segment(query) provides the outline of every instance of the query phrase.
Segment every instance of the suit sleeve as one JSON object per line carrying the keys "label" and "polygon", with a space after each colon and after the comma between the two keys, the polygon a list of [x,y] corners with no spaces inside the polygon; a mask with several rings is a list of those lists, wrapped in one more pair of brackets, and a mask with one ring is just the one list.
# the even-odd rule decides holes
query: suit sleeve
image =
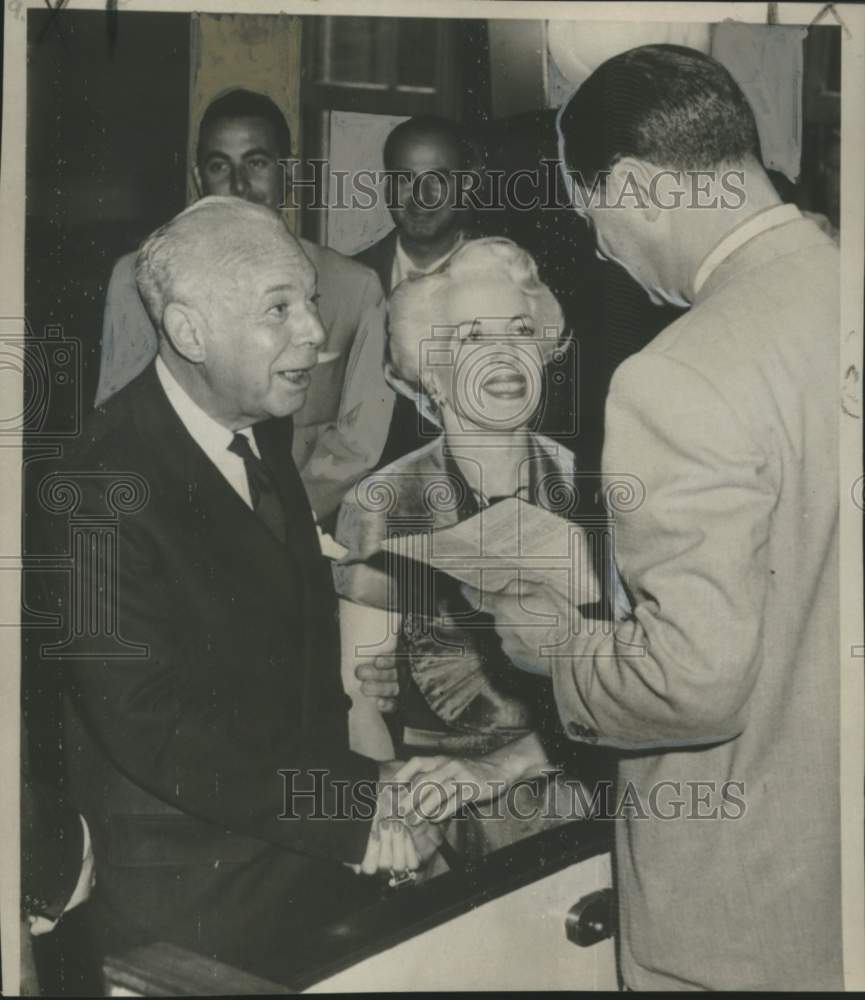
{"label": "suit sleeve", "polygon": [[770,569],[767,564],[768,534],[777,491],[766,456],[745,431],[736,413],[703,375],[660,354],[644,353],[621,365],[614,378],[607,405],[604,471],[608,497],[615,495],[615,475],[637,476],[646,494],[632,509],[613,511],[616,561],[633,609],[607,636],[578,638],[574,657],[553,661],[553,680],[556,699],[566,731],[573,737],[630,750],[706,744],[732,739],[746,726],[748,702],[759,668],[762,638],[762,614]]}
{"label": "suit sleeve", "polygon": [[[142,643],[143,653],[105,658],[95,650],[91,658],[66,661],[73,680],[72,693],[85,724],[117,768],[144,790],[183,812],[226,829],[311,855],[355,863],[363,857],[373,812],[378,765],[348,750],[345,728],[345,698],[339,680],[338,664],[319,679],[311,717],[289,725],[288,707],[275,697],[266,679],[273,664],[241,663],[227,688],[225,679],[202,685],[184,665],[184,657],[207,657],[207,649],[193,649],[185,637],[184,609],[178,606],[160,566],[161,551],[145,518],[132,515],[121,522],[118,547],[117,626],[126,643]],[[86,559],[81,578],[85,593],[97,593]]]}
{"label": "suit sleeve", "polygon": [[374,274],[370,273],[364,285],[358,308],[358,323],[347,365],[337,421],[322,425],[317,431],[315,442],[302,470],[303,480],[313,508],[320,520],[337,510],[349,487],[374,467],[384,448],[393,408],[393,391],[384,379],[385,329],[385,300],[380,284]]}
{"label": "suit sleeve", "polygon": [[60,793],[41,783],[22,784],[22,905],[26,913],[56,920],[62,915],[79,879],[83,861],[84,835],[81,819],[76,811],[64,801]]}
{"label": "suit sleeve", "polygon": [[77,811],[67,802],[59,791],[31,776],[25,739],[22,743],[21,818],[21,886],[22,908],[28,915],[43,916],[53,920],[59,919],[75,889],[82,867],[84,848],[84,829]]}

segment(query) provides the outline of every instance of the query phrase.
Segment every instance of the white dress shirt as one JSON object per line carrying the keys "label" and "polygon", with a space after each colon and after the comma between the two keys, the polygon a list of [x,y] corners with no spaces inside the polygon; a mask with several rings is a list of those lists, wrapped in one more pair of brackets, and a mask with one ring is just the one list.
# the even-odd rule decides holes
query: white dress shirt
{"label": "white dress shirt", "polygon": [[[169,401],[190,435],[242,499],[252,508],[252,504],[245,464],[242,458],[228,449],[235,434],[220,424],[198,406],[178,383],[160,357],[158,355],[155,364],[157,375]],[[348,551],[323,532],[316,521],[316,527],[322,552],[328,559],[339,559]],[[246,436],[255,455],[261,457],[251,427],[236,432]]]}
{"label": "white dress shirt", "polygon": [[456,244],[443,255],[425,267],[420,267],[411,260],[402,247],[401,240],[397,237],[391,276],[391,287],[392,291],[403,280],[410,276],[424,275],[432,272],[445,263],[452,254],[460,247],[464,240],[461,233]]}
{"label": "white dress shirt", "polygon": [[[245,464],[242,458],[228,449],[234,437],[234,432],[223,426],[198,406],[175,379],[161,357],[157,357],[155,365],[157,376],[170,403],[192,438],[242,499],[252,508],[252,504]],[[261,457],[250,427],[237,432],[247,436],[255,456]]]}
{"label": "white dress shirt", "polygon": [[693,292],[695,297],[716,268],[733,253],[747,242],[763,232],[801,217],[799,209],[794,204],[781,204],[759,212],[744,221],[729,232],[720,241],[704,258],[697,270],[693,284]]}

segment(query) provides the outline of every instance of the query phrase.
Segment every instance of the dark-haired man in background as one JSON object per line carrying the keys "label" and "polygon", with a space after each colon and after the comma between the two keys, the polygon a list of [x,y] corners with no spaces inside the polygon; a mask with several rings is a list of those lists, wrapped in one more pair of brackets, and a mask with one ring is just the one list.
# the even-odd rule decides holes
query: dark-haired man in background
{"label": "dark-haired man in background", "polygon": [[[336,511],[347,489],[377,463],[385,442],[393,406],[393,393],[383,378],[384,334],[384,301],[381,286],[370,269],[333,250],[300,238],[299,243],[317,270],[319,295],[318,308],[327,337],[323,350],[325,361],[315,369],[303,408],[295,415],[292,453],[318,520],[325,523]],[[205,110],[199,129],[194,177],[200,195],[233,195],[278,211],[290,179],[279,161],[291,157],[291,134],[282,112],[267,96],[236,88],[215,99]],[[98,406],[140,373],[157,353],[157,335],[138,294],[133,271],[134,253],[118,260],[107,291],[102,340],[102,361],[96,398]]]}
{"label": "dark-haired man in background", "polygon": [[[436,116],[418,116],[398,124],[388,135],[383,148],[384,168],[389,175],[388,205],[396,227],[379,241],[356,255],[355,259],[376,271],[387,296],[400,281],[412,275],[429,273],[445,262],[469,233],[471,222],[470,201],[463,188],[468,181],[468,171],[479,171],[480,156],[466,129],[456,121]],[[423,419],[408,396],[397,394],[389,436],[378,465],[384,465],[414,450],[438,432],[438,428]]]}
{"label": "dark-haired man in background", "polygon": [[[508,590],[483,596],[511,660],[548,667],[565,730],[575,740],[627,750],[619,765],[619,794],[630,796],[616,823],[620,966],[626,988],[838,989],[842,987],[839,789],[838,505],[839,337],[838,247],[794,206],[781,203],[763,167],[753,113],[739,87],[719,62],[691,49],[659,45],[637,48],[607,61],[586,80],[559,115],[562,164],[570,173],[574,208],[593,225],[601,254],[620,263],[657,300],[690,305],[690,310],[615,371],[607,404],[602,468],[609,487],[623,473],[637,478],[644,496],[616,514],[615,556],[633,608],[610,635],[581,628],[577,604],[524,575]],[[560,616],[554,635],[533,620],[528,627],[505,624],[526,620],[526,609]],[[544,656],[561,639],[563,655]]]}

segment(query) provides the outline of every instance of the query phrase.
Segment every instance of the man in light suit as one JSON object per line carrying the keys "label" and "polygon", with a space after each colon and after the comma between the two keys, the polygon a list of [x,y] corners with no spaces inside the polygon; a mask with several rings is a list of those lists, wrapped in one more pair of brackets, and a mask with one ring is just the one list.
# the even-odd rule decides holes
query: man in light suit
{"label": "man in light suit", "polygon": [[[314,369],[305,402],[295,417],[293,455],[319,522],[326,523],[336,512],[348,488],[375,465],[383,449],[390,423],[394,395],[384,379],[384,296],[373,271],[335,251],[299,237],[298,241],[318,273],[319,311],[327,339],[322,353],[330,360]],[[291,135],[282,112],[267,96],[236,88],[215,99],[205,111],[200,124],[194,178],[200,195],[233,195],[277,210],[284,200],[288,180],[279,161],[291,157]],[[157,353],[157,335],[138,293],[134,273],[134,252],[117,261],[108,287],[103,324],[101,366],[95,405],[101,404],[143,370]]]}
{"label": "man in light suit", "polygon": [[168,941],[286,983],[303,935],[378,896],[375,885],[348,869],[415,868],[430,852],[374,819],[378,778],[396,771],[349,751],[346,700],[340,681],[338,620],[330,567],[321,553],[308,501],[291,457],[291,416],[301,408],[325,336],[315,308],[315,270],[275,213],[238,198],[204,198],[148,238],[136,259],[138,285],[161,340],[157,360],[93,414],[55,474],[43,479],[43,552],[66,552],[70,513],[77,523],[119,520],[110,548],[75,550],[74,583],[47,573],[42,610],[57,613],[74,638],[40,646],[63,667],[68,714],[65,739],[71,801],[88,818],[96,863],[96,888],[89,906],[94,935],[107,952],[151,941]]}
{"label": "man in light suit", "polygon": [[[837,989],[842,987],[839,794],[839,608],[838,577],[839,265],[835,244],[793,206],[781,204],[763,168],[753,114],[738,86],[720,64],[699,52],[672,46],[645,46],[612,58],[589,77],[562,110],[559,121],[563,165],[570,173],[575,208],[593,224],[600,253],[624,266],[657,300],[690,305],[690,310],[616,370],[606,406],[603,474],[613,501],[617,476],[638,477],[632,501],[615,510],[615,556],[632,607],[609,636],[582,628],[575,599],[560,596],[526,574],[506,592],[484,596],[510,658],[550,672],[562,722],[572,739],[620,748],[619,795],[630,797],[617,822],[616,855],[621,976],[627,989]],[[524,625],[528,612],[558,612],[559,626]],[[542,653],[558,640],[566,643],[555,657]]]}

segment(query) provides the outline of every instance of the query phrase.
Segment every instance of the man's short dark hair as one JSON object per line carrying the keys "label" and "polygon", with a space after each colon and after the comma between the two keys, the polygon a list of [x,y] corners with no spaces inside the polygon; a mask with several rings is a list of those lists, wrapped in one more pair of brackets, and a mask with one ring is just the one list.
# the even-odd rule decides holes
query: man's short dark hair
{"label": "man's short dark hair", "polygon": [[742,91],[727,70],[718,61],[692,48],[660,44],[637,47],[606,61],[587,78],[562,111],[559,122],[566,168],[577,173],[588,188],[618,160],[630,156],[671,170],[708,170],[725,163],[740,163],[749,156],[761,160],[759,138],[753,112]]}
{"label": "man's short dark hair", "polygon": [[470,169],[477,166],[480,159],[480,149],[472,136],[462,123],[444,117],[429,115],[412,117],[399,124],[388,135],[383,146],[383,161],[386,169],[392,169],[394,154],[397,146],[432,135],[440,137],[451,143],[458,152],[462,169]]}
{"label": "man's short dark hair", "polygon": [[218,97],[209,104],[202,117],[199,128],[196,155],[196,159],[200,164],[203,137],[209,129],[219,121],[241,118],[257,118],[268,122],[273,129],[279,155],[283,157],[291,157],[291,133],[284,115],[275,102],[265,95],[241,88],[237,88]]}

